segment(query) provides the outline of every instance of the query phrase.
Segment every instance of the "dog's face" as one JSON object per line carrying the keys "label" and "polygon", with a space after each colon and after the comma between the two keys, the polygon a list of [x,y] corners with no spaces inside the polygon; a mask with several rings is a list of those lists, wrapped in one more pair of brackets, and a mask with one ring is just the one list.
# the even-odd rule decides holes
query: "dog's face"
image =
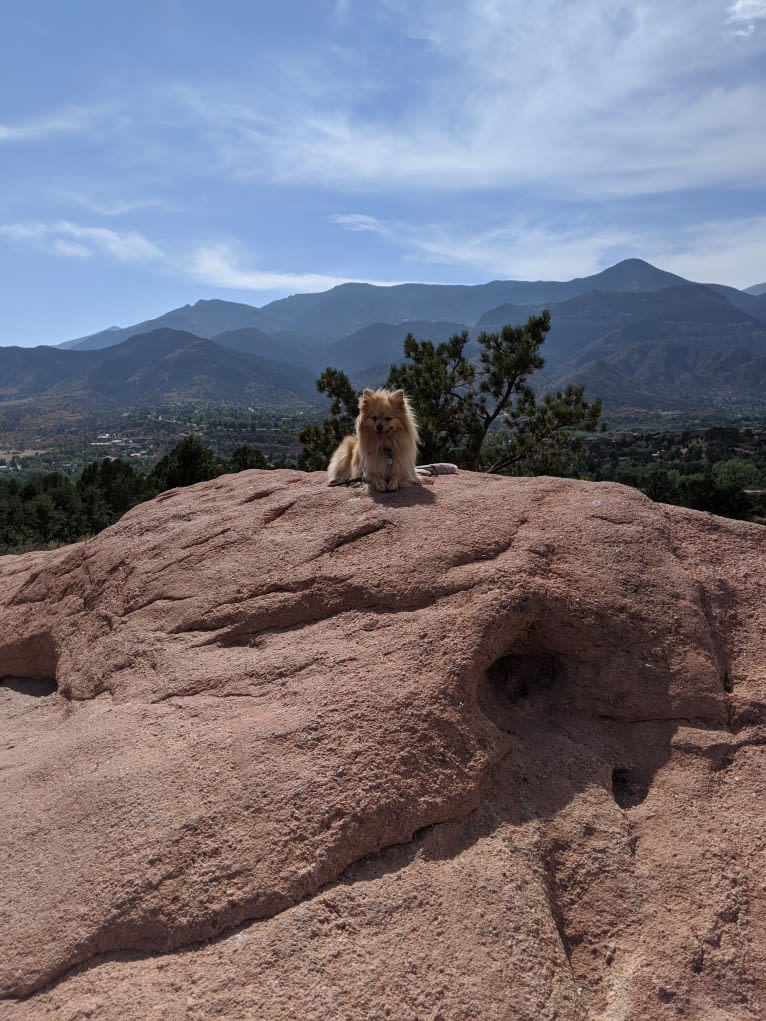
{"label": "dog's face", "polygon": [[380,390],[374,391],[366,389],[359,400],[359,425],[364,431],[367,437],[383,446],[394,438],[397,432],[407,428],[408,413],[403,391],[399,390],[392,392]]}

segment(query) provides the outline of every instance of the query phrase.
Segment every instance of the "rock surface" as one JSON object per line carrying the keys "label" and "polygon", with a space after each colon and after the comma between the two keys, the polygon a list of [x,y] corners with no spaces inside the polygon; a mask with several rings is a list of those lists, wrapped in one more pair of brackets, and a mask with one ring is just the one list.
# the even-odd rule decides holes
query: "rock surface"
{"label": "rock surface", "polygon": [[0,560],[0,761],[3,855],[0,907],[0,1019],[409,1019],[453,1021],[704,1018],[708,1021],[756,1021],[766,1013],[766,641],[766,529],[651,503],[635,491],[615,485],[460,474],[391,495],[327,488],[321,474],[246,472],[159,496],[84,545]]}

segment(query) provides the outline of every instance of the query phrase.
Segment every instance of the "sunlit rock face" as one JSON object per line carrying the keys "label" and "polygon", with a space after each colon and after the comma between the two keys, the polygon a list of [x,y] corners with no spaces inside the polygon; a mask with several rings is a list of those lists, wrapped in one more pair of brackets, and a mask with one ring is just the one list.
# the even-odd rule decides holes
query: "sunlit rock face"
{"label": "sunlit rock face", "polygon": [[766,644],[766,529],[655,504],[627,487],[552,479],[518,479],[462,473],[389,495],[327,487],[321,474],[251,471],[161,495],[86,544],[0,560],[0,824],[4,846],[0,936],[0,1019],[292,1018],[550,1019],[761,1018],[766,1007],[766,826]]}

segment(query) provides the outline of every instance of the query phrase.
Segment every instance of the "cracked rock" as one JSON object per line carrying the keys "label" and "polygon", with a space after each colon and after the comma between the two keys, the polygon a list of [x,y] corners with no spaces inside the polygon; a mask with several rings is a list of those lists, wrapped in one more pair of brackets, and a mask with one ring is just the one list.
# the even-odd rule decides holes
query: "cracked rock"
{"label": "cracked rock", "polygon": [[2,783],[3,893],[0,902],[0,1019],[262,1018],[435,1017],[454,1019],[762,1017],[766,1002],[764,689],[766,685],[766,529],[651,503],[636,491],[612,484],[458,474],[388,495],[328,487],[320,474],[251,471],[161,495],[85,544],[0,559],[0,778]]}

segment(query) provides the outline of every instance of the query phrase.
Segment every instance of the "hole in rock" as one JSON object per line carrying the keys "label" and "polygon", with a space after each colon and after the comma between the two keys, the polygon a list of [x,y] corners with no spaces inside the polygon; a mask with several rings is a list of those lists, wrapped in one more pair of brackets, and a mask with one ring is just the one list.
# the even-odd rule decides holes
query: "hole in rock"
{"label": "hole in rock", "polygon": [[503,730],[510,726],[514,706],[522,700],[538,693],[547,691],[553,687],[560,673],[560,665],[556,656],[544,653],[518,654],[514,653],[502,656],[489,666],[479,686],[479,703],[484,714]]}
{"label": "hole in rock", "polygon": [[1,685],[17,693],[32,697],[40,698],[56,693],[58,689],[56,681],[52,679],[46,678],[3,677],[0,681]]}
{"label": "hole in rock", "polygon": [[711,767],[713,772],[720,772],[726,770],[731,766],[735,759],[736,749],[732,748],[723,748],[714,750],[711,761]]}
{"label": "hole in rock", "polygon": [[621,809],[633,808],[642,802],[648,793],[648,789],[645,783],[627,768],[618,767],[613,770],[612,777],[612,786],[614,799]]}
{"label": "hole in rock", "polygon": [[0,683],[13,690],[23,694],[39,697],[51,694],[57,690],[56,677],[58,669],[58,659],[55,643],[50,633],[42,631],[25,634],[14,641],[6,642],[0,664]]}
{"label": "hole in rock", "polygon": [[487,670],[487,680],[490,690],[497,695],[501,695],[509,701],[515,703],[539,691],[546,691],[553,687],[559,671],[559,665],[556,657],[548,654],[508,654],[495,661]]}

